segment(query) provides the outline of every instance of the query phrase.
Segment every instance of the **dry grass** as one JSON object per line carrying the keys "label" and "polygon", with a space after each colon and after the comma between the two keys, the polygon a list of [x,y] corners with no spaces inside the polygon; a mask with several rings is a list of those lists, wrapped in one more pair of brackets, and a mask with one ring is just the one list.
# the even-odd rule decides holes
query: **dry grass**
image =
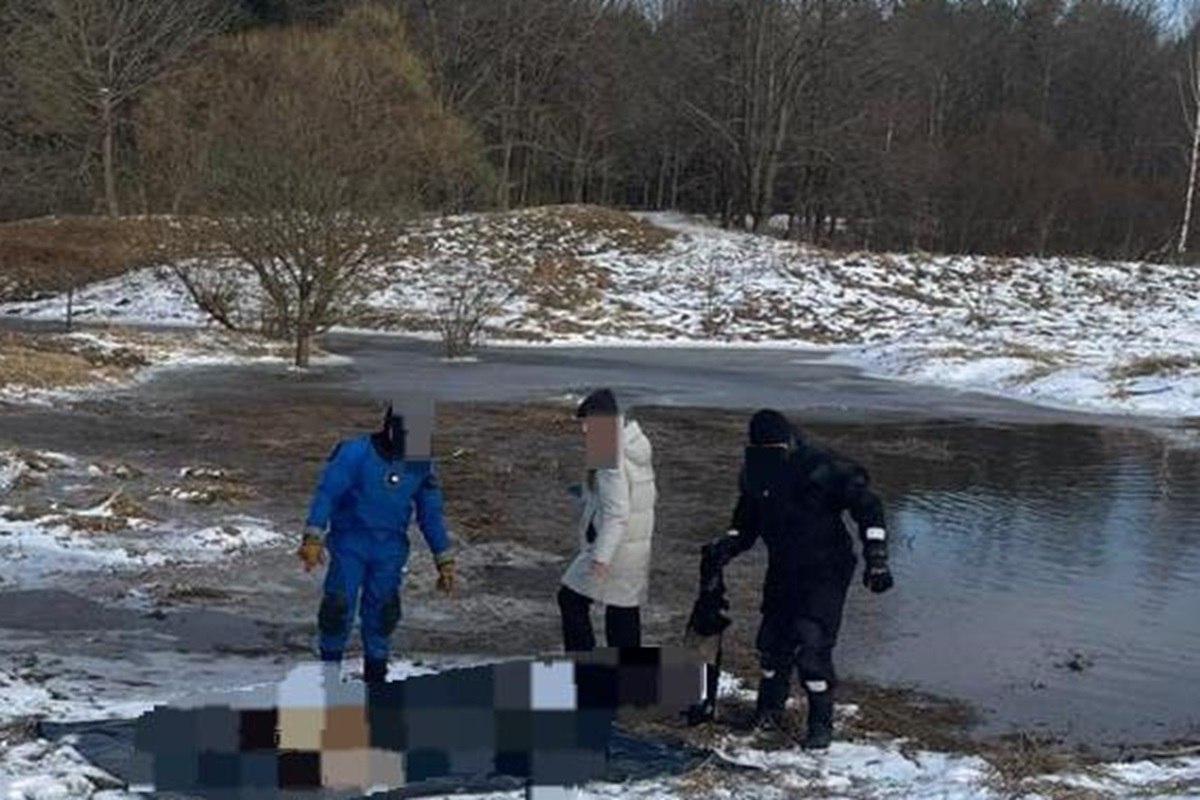
{"label": "dry grass", "polygon": [[967,732],[976,719],[976,712],[965,703],[908,689],[880,687],[852,680],[845,681],[839,695],[842,701],[855,703],[859,708],[859,713],[845,724],[849,732],[868,738],[882,735],[889,738],[906,740],[908,747],[947,752],[978,753],[981,746],[979,742],[968,737]]}
{"label": "dry grass", "polygon": [[203,601],[226,600],[234,596],[231,592],[219,588],[195,585],[187,583],[172,583],[161,595],[162,599],[169,601]]}
{"label": "dry grass", "polygon": [[106,511],[103,515],[91,513],[68,513],[61,521],[74,531],[85,533],[116,533],[130,529],[135,520],[156,519],[142,504],[125,493],[123,489],[118,489],[94,507]]}
{"label": "dry grass", "polygon": [[0,388],[16,386],[37,390],[47,390],[81,386],[102,380],[120,377],[120,370],[102,368],[98,369],[82,355],[65,350],[52,350],[39,347],[31,347],[24,337],[11,334],[0,334]]}
{"label": "dry grass", "polygon": [[0,331],[0,388],[18,387],[30,390],[51,390],[77,387],[102,382],[127,379],[134,370],[146,366],[149,362],[135,351],[122,348],[106,350],[89,343],[58,336],[42,336]]}
{"label": "dry grass", "polygon": [[113,516],[69,515],[64,520],[65,524],[73,531],[84,533],[116,533],[126,530],[130,527],[129,520],[123,517]]}
{"label": "dry grass", "polygon": [[1008,343],[999,351],[999,355],[1033,361],[1040,365],[1057,366],[1064,362],[1065,356],[1064,352],[1035,347],[1021,343]]}
{"label": "dry grass", "polygon": [[1047,377],[1057,372],[1060,368],[1057,364],[1040,363],[1035,365],[1017,378],[1017,383],[1029,384]]}
{"label": "dry grass", "polygon": [[29,299],[61,293],[68,289],[111,278],[135,268],[146,266],[153,262],[153,223],[138,218],[62,217],[30,220],[0,224],[0,302]]}
{"label": "dry grass", "polygon": [[1000,738],[984,755],[991,765],[1006,782],[1015,783],[1045,775],[1059,773],[1079,767],[1081,763],[1077,757],[1063,750],[1058,741],[1021,733]]}
{"label": "dry grass", "polygon": [[1194,355],[1169,355],[1165,356],[1147,356],[1136,358],[1123,364],[1113,367],[1110,372],[1111,377],[1118,380],[1126,380],[1144,377],[1176,374],[1200,366],[1200,356]]}
{"label": "dry grass", "polygon": [[93,465],[104,475],[110,477],[120,480],[132,480],[140,477],[145,474],[141,469],[125,462],[120,462],[100,461]]}
{"label": "dry grass", "polygon": [[37,717],[21,717],[0,724],[0,746],[13,746],[23,743],[33,741],[39,738]]}
{"label": "dry grass", "polygon": [[597,253],[614,251],[627,255],[646,255],[660,252],[673,240],[675,234],[616,210],[584,205],[544,207],[455,218],[422,220],[414,224],[397,242],[396,258],[423,259],[435,257],[439,249],[435,244],[441,239],[454,238],[457,252],[466,259],[486,262],[502,269],[527,270],[530,259],[545,255],[584,257]]}
{"label": "dry grass", "polygon": [[[293,345],[256,335],[224,332],[141,332],[116,326],[92,330],[101,339],[55,334],[35,334],[0,331],[0,388],[20,389],[36,391],[76,388],[99,383],[127,381],[137,371],[182,352],[190,352],[205,355],[290,358]],[[314,355],[321,355],[321,350],[314,350]]]}
{"label": "dry grass", "polygon": [[538,208],[524,213],[542,228],[546,238],[576,239],[582,236],[610,243],[623,253],[651,254],[661,252],[674,237],[672,233],[620,211],[592,205],[565,205]]}
{"label": "dry grass", "polygon": [[53,514],[53,509],[45,500],[32,504],[22,504],[12,507],[7,507],[0,515],[4,520],[16,522],[31,522],[49,516]]}
{"label": "dry grass", "polygon": [[129,518],[146,519],[155,519],[154,515],[149,512],[144,505],[121,490],[118,490],[105,500],[104,504],[113,515]]}
{"label": "dry grass", "polygon": [[188,503],[199,505],[234,504],[245,502],[257,498],[257,493],[251,485],[228,478],[208,478],[185,477],[174,486],[165,486],[155,489],[154,496],[169,497]]}
{"label": "dry grass", "polygon": [[566,310],[576,310],[599,301],[609,282],[607,274],[603,270],[576,257],[550,254],[537,254],[533,267],[522,282],[524,291],[534,303],[543,308]]}
{"label": "dry grass", "polygon": [[1036,781],[1017,787],[1008,787],[1001,785],[995,787],[1016,797],[1028,796],[1035,791],[1038,797],[1043,797],[1049,800],[1110,800],[1113,795],[1109,792],[1096,791],[1089,789],[1062,785],[1057,783],[1046,781]]}
{"label": "dry grass", "polygon": [[960,346],[954,346],[931,350],[928,355],[932,358],[949,359],[968,359],[973,357],[976,353],[968,348]]}

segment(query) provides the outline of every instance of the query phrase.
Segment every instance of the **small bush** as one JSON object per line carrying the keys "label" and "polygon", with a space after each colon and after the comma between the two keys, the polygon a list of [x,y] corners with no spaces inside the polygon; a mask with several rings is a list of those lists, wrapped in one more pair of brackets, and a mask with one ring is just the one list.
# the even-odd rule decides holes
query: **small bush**
{"label": "small bush", "polygon": [[481,342],[488,320],[500,311],[505,301],[512,295],[512,291],[496,274],[485,267],[474,265],[463,268],[453,264],[444,263],[433,268],[457,270],[457,274],[448,284],[447,290],[435,312],[437,326],[442,336],[444,353],[447,358],[458,358],[466,356],[473,352]]}
{"label": "small bush", "polygon": [[1118,380],[1125,380],[1162,375],[1169,375],[1179,373],[1195,367],[1200,366],[1200,356],[1190,355],[1165,355],[1163,356],[1143,356],[1112,368],[1111,377]]}

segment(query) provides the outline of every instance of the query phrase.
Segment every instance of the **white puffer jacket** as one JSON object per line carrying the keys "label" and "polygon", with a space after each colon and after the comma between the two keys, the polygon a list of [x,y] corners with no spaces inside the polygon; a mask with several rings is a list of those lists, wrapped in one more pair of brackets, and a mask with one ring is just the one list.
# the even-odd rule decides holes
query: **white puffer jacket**
{"label": "white puffer jacket", "polygon": [[[654,526],[654,509],[657,497],[650,442],[636,422],[626,420],[622,427],[623,434],[620,443],[618,468],[596,470],[594,487],[584,487],[584,510],[578,528],[581,550],[563,576],[562,583],[572,590],[603,604],[626,607],[643,605],[647,600],[651,558],[651,545]],[[596,582],[591,571],[593,559],[607,564],[605,579]],[[596,533],[595,542],[587,543],[588,524],[594,525]]]}

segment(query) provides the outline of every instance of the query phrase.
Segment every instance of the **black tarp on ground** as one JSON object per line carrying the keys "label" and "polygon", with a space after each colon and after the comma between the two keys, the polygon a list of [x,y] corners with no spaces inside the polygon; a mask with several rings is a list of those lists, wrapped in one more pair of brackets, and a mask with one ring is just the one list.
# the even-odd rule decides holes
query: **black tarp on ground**
{"label": "black tarp on ground", "polygon": [[[608,768],[604,780],[614,782],[643,780],[686,773],[710,757],[709,751],[636,735],[615,726],[610,740]],[[74,747],[86,758],[98,767],[127,782],[136,779],[134,740],[136,720],[124,719],[69,723],[41,722],[38,733],[47,740],[57,741],[69,736],[74,736]],[[373,798],[404,798],[467,792],[473,793],[517,790],[525,786],[522,780],[505,775],[465,780],[458,778],[427,781],[383,794],[375,794]],[[275,797],[295,796],[313,800],[341,800],[359,795],[323,789],[315,790],[270,793]],[[197,796],[161,792],[150,795],[157,800],[181,800]]]}

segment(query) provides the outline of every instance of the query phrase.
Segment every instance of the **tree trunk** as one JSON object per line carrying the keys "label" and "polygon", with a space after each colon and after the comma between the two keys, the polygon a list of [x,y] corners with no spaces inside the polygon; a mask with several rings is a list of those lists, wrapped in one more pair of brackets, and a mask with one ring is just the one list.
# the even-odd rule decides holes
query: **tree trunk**
{"label": "tree trunk", "polygon": [[1185,253],[1189,236],[1194,203],[1194,199],[1197,174],[1197,163],[1200,156],[1200,64],[1193,80],[1196,114],[1192,124],[1193,134],[1189,174],[1184,211],[1177,248],[1177,253],[1181,255]]}
{"label": "tree trunk", "polygon": [[305,286],[300,288],[297,300],[295,331],[296,337],[295,366],[304,369],[308,368],[310,363],[314,325],[312,315],[311,295]]}
{"label": "tree trunk", "polygon": [[589,169],[588,160],[586,154],[586,143],[587,133],[586,124],[582,124],[576,144],[571,174],[571,192],[572,202],[576,204],[583,204],[586,180]]}
{"label": "tree trunk", "polygon": [[297,324],[296,333],[295,367],[306,369],[310,366],[313,336],[311,330],[311,326],[306,322]]}
{"label": "tree trunk", "polygon": [[672,172],[670,196],[670,209],[677,209],[679,205],[679,190],[682,155],[676,150],[673,154],[672,165]]}
{"label": "tree trunk", "polygon": [[104,177],[105,197],[108,215],[115,218],[120,213],[116,189],[114,146],[114,125],[111,96],[108,90],[103,89],[101,95],[102,151],[102,162]]}
{"label": "tree trunk", "polygon": [[511,170],[514,143],[507,131],[507,125],[502,126],[503,152],[500,179],[498,189],[499,195],[497,199],[501,211],[509,211],[510,205]]}
{"label": "tree trunk", "polygon": [[529,190],[531,182],[531,175],[533,155],[531,148],[526,147],[523,152],[522,165],[522,173],[520,189],[518,201],[520,207],[527,207],[529,204]]}
{"label": "tree trunk", "polygon": [[663,151],[660,158],[654,206],[656,210],[662,210],[665,202],[668,175],[671,156],[668,151]]}

